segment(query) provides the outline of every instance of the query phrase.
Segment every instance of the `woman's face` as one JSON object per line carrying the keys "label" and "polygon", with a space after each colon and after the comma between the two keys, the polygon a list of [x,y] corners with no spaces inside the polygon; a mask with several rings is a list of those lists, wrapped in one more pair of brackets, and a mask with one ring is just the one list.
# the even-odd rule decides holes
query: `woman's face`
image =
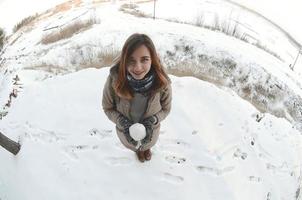
{"label": "woman's face", "polygon": [[152,61],[151,58],[150,52],[146,46],[145,45],[141,45],[132,53],[127,63],[127,71],[131,74],[134,79],[139,80],[144,78],[146,74],[150,71]]}

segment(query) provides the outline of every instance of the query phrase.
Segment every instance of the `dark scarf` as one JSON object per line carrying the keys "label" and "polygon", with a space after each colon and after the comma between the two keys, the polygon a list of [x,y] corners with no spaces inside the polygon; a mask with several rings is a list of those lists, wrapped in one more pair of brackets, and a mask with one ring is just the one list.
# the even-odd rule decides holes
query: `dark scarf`
{"label": "dark scarf", "polygon": [[150,70],[150,71],[143,79],[139,80],[134,79],[128,72],[127,75],[127,79],[130,86],[133,90],[135,92],[141,93],[145,93],[152,87],[155,77],[153,70]]}

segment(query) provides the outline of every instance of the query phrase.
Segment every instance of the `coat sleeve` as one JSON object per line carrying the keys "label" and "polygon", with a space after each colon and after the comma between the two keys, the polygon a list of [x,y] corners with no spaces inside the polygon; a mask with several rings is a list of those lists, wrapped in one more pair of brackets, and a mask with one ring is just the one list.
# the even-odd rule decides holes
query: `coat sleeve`
{"label": "coat sleeve", "polygon": [[112,85],[112,79],[109,75],[104,86],[103,93],[102,102],[102,106],[104,111],[107,116],[113,123],[117,124],[120,114],[116,109],[115,95],[114,92]]}
{"label": "coat sleeve", "polygon": [[160,122],[165,119],[170,112],[171,108],[172,96],[172,91],[171,84],[168,84],[166,88],[161,92],[160,102],[161,104],[162,110],[157,113],[156,116],[159,122]]}

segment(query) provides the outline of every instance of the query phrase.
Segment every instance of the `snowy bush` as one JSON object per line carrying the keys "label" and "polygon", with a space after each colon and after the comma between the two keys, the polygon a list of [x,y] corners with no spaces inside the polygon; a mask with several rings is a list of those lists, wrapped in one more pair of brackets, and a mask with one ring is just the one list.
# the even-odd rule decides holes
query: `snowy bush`
{"label": "snowy bush", "polygon": [[195,17],[195,20],[194,25],[208,29],[215,31],[218,31],[234,37],[236,38],[247,42],[244,32],[241,30],[240,29],[237,20],[233,20],[232,18],[220,18],[218,14],[215,14],[211,23],[206,21],[206,15],[203,13],[201,13]]}
{"label": "snowy bush", "polygon": [[28,25],[38,17],[38,14],[37,14],[30,16],[23,19],[18,23],[14,26],[13,31],[15,32],[19,30],[21,28]]}
{"label": "snowy bush", "polygon": [[236,92],[237,94],[251,103],[261,112],[267,112],[279,117],[283,117],[290,121],[298,129],[302,132],[302,98],[291,89],[287,84],[282,82],[276,77],[275,77],[255,63],[248,66],[238,63],[235,59],[230,56],[226,56],[216,57],[198,53],[195,47],[187,45],[184,41],[174,46],[175,50],[166,51],[164,55],[162,55],[164,65],[167,66],[167,71],[172,74],[179,76],[192,76],[203,80],[208,81],[220,86],[224,86],[230,88]]}
{"label": "snowy bush", "polygon": [[5,42],[5,32],[1,27],[0,29],[0,50],[1,50]]}
{"label": "snowy bush", "polygon": [[120,9],[136,9],[139,7],[135,4],[131,3],[127,3],[122,5],[121,4]]}
{"label": "snowy bush", "polygon": [[[119,57],[120,51],[113,44],[104,46],[100,44],[92,44],[88,43],[90,44],[81,45],[63,46],[62,51],[56,51],[44,52],[45,57],[41,57],[37,62],[31,64],[30,66],[26,66],[25,69],[38,70],[42,70],[48,72],[52,74],[65,74],[80,70],[86,68],[101,68],[106,66],[110,66],[113,62],[115,58]],[[51,59],[55,57],[56,58],[63,58],[61,59]]]}
{"label": "snowy bush", "polygon": [[71,64],[74,66],[76,66],[77,70],[90,67],[99,68],[111,65],[116,57],[119,55],[120,51],[115,48],[116,47],[110,46],[105,47],[103,46],[96,46],[86,45],[84,46],[77,46],[77,47],[73,49],[72,53]]}
{"label": "snowy bush", "polygon": [[77,21],[60,29],[50,33],[43,36],[41,42],[43,44],[48,44],[56,42],[60,40],[66,39],[72,37],[73,35],[86,30],[92,27],[92,25],[97,23],[96,19],[95,18],[91,18],[91,19],[83,21]]}
{"label": "snowy bush", "polygon": [[131,14],[137,17],[151,17],[147,15],[146,14],[139,10],[138,11],[138,6],[135,4],[131,3],[129,4],[125,4],[121,5],[119,10],[125,13]]}

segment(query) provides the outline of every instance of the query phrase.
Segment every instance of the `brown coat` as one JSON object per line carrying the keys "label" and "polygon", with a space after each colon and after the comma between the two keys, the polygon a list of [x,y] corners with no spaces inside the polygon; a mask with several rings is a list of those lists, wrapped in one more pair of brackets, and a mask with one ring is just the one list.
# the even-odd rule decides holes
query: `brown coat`
{"label": "brown coat", "polygon": [[[148,143],[142,147],[142,150],[146,150],[151,148],[156,142],[159,136],[160,124],[161,121],[164,120],[169,113],[171,109],[172,91],[170,82],[166,87],[156,91],[148,100],[147,107],[146,111],[143,118],[146,118],[156,114],[159,122],[155,126],[153,131],[152,140]],[[102,105],[105,113],[110,120],[116,124],[118,119],[119,115],[122,114],[130,119],[130,101],[126,99],[121,98],[116,95],[112,86],[112,84],[116,81],[117,77],[117,70],[114,66],[110,69],[110,73],[105,84],[103,91]],[[122,131],[116,127],[117,135],[124,146],[136,152],[135,146],[127,142],[127,141]]]}

